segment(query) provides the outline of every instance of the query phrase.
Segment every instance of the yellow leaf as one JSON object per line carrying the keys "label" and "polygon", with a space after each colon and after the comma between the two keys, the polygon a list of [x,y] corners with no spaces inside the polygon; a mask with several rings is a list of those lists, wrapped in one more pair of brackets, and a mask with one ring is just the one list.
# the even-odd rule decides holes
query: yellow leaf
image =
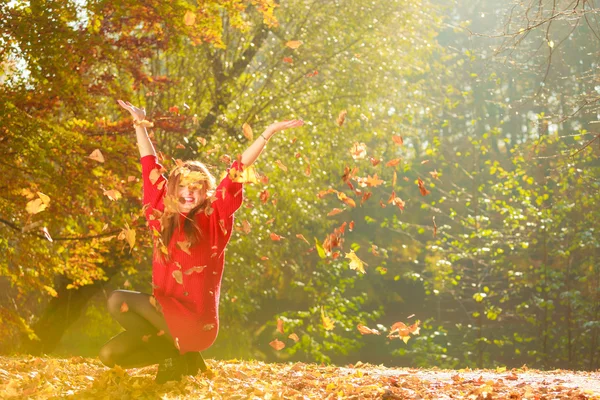
{"label": "yellow leaf", "polygon": [[122,196],[120,192],[114,189],[110,189],[112,190],[105,190],[103,194],[107,196],[110,200],[114,201],[119,200]]}
{"label": "yellow leaf", "polygon": [[184,16],[184,24],[188,26],[194,25],[195,24],[196,16],[194,12],[190,11],[186,11],[185,15]]}
{"label": "yellow leaf", "polygon": [[172,272],[173,279],[174,278],[178,284],[183,284],[183,275],[181,271],[180,270],[176,270]]}
{"label": "yellow leaf", "polygon": [[357,270],[362,273],[365,274],[366,272],[364,268],[364,265],[368,265],[361,260],[360,260],[354,252],[352,249],[350,253],[346,253],[345,258],[346,258],[350,259],[349,266],[352,270]]}
{"label": "yellow leaf", "polygon": [[300,341],[299,340],[299,338],[297,334],[293,333],[288,336],[288,338],[289,338],[295,341],[296,342]]}
{"label": "yellow leaf", "polygon": [[334,322],[327,316],[325,312],[323,307],[322,306],[321,311],[322,323],[325,330],[330,331],[328,330],[333,330],[335,326]]}
{"label": "yellow leaf", "polygon": [[104,157],[99,149],[95,149],[88,157],[89,158],[96,161],[101,162],[99,163],[104,163],[105,161]]}
{"label": "yellow leaf", "polygon": [[246,123],[244,123],[242,127],[244,137],[250,141],[254,140],[253,139],[253,133],[252,129],[250,125]]}
{"label": "yellow leaf", "polygon": [[207,266],[205,265],[203,266],[197,266],[190,268],[189,269],[185,271],[185,275],[190,275],[197,272],[198,273],[202,272]]}
{"label": "yellow leaf", "polygon": [[40,192],[37,192],[37,193],[39,197],[45,205],[49,205],[50,201],[50,197]]}
{"label": "yellow leaf", "polygon": [[49,286],[45,285],[44,284],[44,289],[53,297],[58,297],[58,295],[55,289]]}
{"label": "yellow leaf", "polygon": [[302,45],[302,43],[301,41],[293,40],[291,41],[287,41],[285,45],[290,48],[292,49],[296,49]]}
{"label": "yellow leaf", "polygon": [[28,202],[26,205],[26,211],[30,214],[36,214],[46,209],[47,205],[43,203],[42,199],[38,198]]}

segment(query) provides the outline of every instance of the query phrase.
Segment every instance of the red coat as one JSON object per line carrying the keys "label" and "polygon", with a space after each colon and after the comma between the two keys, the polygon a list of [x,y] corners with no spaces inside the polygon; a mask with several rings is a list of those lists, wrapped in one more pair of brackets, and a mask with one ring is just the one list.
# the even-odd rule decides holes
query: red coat
{"label": "red coat", "polygon": [[[177,246],[177,242],[186,240],[183,231],[183,222],[180,229],[176,228],[168,247],[171,258],[168,262],[153,261],[153,294],[161,306],[172,337],[178,342],[181,353],[204,350],[213,344],[217,336],[219,327],[218,310],[221,282],[223,273],[225,248],[231,236],[233,225],[233,214],[241,206],[243,198],[242,184],[233,182],[227,174],[216,190],[216,200],[212,203],[213,213],[209,216],[200,211],[195,217],[196,222],[200,228],[203,236],[197,244],[189,249],[189,255]],[[164,211],[163,199],[166,193],[166,179],[161,175],[154,185],[150,182],[150,172],[154,169],[162,169],[155,156],[150,155],[141,158],[143,181],[143,202],[146,208],[146,215],[151,231],[160,232],[160,221],[150,217],[153,209]],[[173,274],[175,270],[181,272],[182,284],[178,283]],[[204,267],[201,271],[197,268],[192,273],[185,273],[194,267]],[[240,165],[235,161],[231,168],[240,169]],[[154,251],[161,251],[155,247]]]}

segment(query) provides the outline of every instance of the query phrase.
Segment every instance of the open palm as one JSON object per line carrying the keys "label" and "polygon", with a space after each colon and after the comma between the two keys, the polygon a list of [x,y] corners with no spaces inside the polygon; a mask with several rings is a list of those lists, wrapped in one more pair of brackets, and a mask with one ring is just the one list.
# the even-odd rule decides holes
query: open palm
{"label": "open palm", "polygon": [[129,111],[133,118],[140,121],[145,119],[146,113],[144,108],[139,108],[133,105],[129,102],[121,101],[123,100],[118,100],[118,104],[123,108],[128,111]]}

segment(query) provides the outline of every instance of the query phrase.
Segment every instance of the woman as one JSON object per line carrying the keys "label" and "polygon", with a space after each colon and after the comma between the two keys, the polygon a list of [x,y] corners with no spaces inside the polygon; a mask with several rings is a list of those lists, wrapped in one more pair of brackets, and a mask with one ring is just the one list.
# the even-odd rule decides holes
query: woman
{"label": "woman", "polygon": [[116,365],[126,368],[138,367],[160,363],[156,379],[158,383],[180,379],[184,374],[195,375],[199,368],[205,372],[206,367],[199,352],[211,346],[216,339],[219,327],[218,310],[220,287],[224,264],[224,250],[230,238],[233,226],[233,214],[241,205],[243,197],[242,185],[237,178],[243,169],[253,164],[271,137],[281,130],[302,126],[302,120],[284,121],[270,125],[228,170],[226,175],[216,188],[214,177],[201,162],[189,161],[177,166],[171,173],[168,182],[161,174],[162,166],[158,163],[155,151],[144,126],[145,110],[118,99],[119,105],[132,114],[142,163],[144,209],[154,240],[153,279],[153,295],[131,291],[118,290],[111,293],[108,300],[108,310],[125,330],[113,338],[102,347],[99,356],[102,362],[109,367]]}

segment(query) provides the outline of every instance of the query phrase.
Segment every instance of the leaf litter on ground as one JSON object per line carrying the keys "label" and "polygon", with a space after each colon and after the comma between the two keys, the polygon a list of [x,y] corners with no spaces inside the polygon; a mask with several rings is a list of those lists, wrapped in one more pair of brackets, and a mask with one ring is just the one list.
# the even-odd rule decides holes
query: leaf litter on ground
{"label": "leaf litter on ground", "polygon": [[453,370],[405,368],[390,368],[358,362],[344,367],[299,363],[270,363],[234,360],[224,361],[206,360],[212,376],[200,374],[193,377],[184,377],[181,381],[158,385],[154,381],[157,366],[124,370],[118,367],[111,369],[104,367],[98,359],[78,357],[63,359],[47,357],[4,357],[0,358],[0,399],[30,398],[35,399],[71,398],[82,399],[169,399],[184,398],[209,399],[448,399],[600,399],[600,372],[540,371],[524,368],[509,370],[502,368],[494,370]]}

